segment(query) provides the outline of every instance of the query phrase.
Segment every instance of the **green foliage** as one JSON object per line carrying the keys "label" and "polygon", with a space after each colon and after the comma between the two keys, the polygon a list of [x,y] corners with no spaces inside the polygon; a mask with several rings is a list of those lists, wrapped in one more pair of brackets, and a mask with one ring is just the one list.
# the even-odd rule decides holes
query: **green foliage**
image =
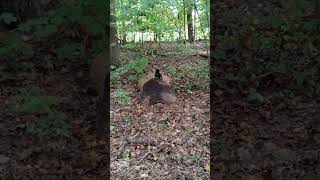
{"label": "green foliage", "polygon": [[111,71],[110,75],[110,79],[112,83],[116,83],[120,81],[121,79],[120,73],[116,70],[118,69]]}
{"label": "green foliage", "polygon": [[17,99],[21,101],[22,103],[20,107],[16,109],[16,112],[25,113],[48,113],[52,111],[51,109],[53,105],[54,106],[59,104],[59,100],[57,97],[53,96],[34,96],[28,97],[24,96],[20,97],[18,95]]}
{"label": "green foliage", "polygon": [[[120,34],[135,32],[147,32],[154,33],[158,35],[158,39],[161,38],[162,40],[167,39],[172,39],[176,37],[179,32],[183,38],[185,34],[183,24],[184,26],[183,10],[184,6],[182,1],[177,1],[167,0],[161,1],[157,0],[145,1],[123,0],[118,0],[116,6],[117,26]],[[198,17],[196,21],[197,26],[200,30],[196,35],[203,37],[207,37],[208,31],[208,14],[209,10],[205,0],[202,0],[193,2],[197,5],[197,13]]]}
{"label": "green foliage", "polygon": [[256,42],[257,40],[258,46],[259,46],[264,49],[266,49],[270,48],[270,49],[274,47],[277,40],[275,37],[261,36],[263,35],[256,37]]}
{"label": "green foliage", "polygon": [[126,91],[122,89],[117,89],[113,94],[112,92],[112,96],[117,100],[115,101],[121,104],[121,105],[128,106],[132,105],[132,101],[127,91]]}
{"label": "green foliage", "polygon": [[128,74],[127,79],[127,80],[131,81],[132,80],[136,80],[141,76],[144,74],[144,70],[148,62],[148,60],[143,58],[143,59],[136,60],[129,63],[113,71],[111,71],[110,77],[111,81],[115,83],[116,82],[120,80],[122,75],[127,74]]}
{"label": "green foliage", "polygon": [[305,80],[305,74],[302,72],[298,72],[294,73],[294,78],[296,81],[297,85],[301,87],[303,84]]}
{"label": "green foliage", "polygon": [[20,94],[16,96],[16,99],[17,103],[13,110],[18,113],[27,114],[37,113],[44,114],[51,112],[52,112],[53,107],[58,106],[61,102],[60,98],[53,96],[49,96],[41,95],[41,91],[39,88],[35,87],[30,87],[32,88],[25,88],[21,89]]}
{"label": "green foliage", "polygon": [[134,44],[130,43],[129,44],[125,44],[123,47],[127,49],[132,49],[136,46]]}
{"label": "green foliage", "polygon": [[[275,91],[280,92],[282,97],[288,97],[299,94],[302,94],[310,96],[319,94],[318,78],[315,67],[319,67],[320,41],[319,31],[320,23],[319,19],[300,17],[300,15],[296,16],[280,16],[275,15],[267,17],[254,17],[240,30],[239,34],[245,36],[244,40],[237,37],[237,33],[232,33],[226,32],[225,35],[216,36],[221,45],[212,53],[216,60],[229,60],[223,65],[227,65],[229,70],[224,75],[227,80],[234,81],[240,81],[245,83],[241,85],[243,89],[248,89],[247,100],[259,103],[263,103],[262,91],[271,88]],[[239,47],[243,46],[246,50],[245,52]],[[247,48],[247,40],[250,42]],[[286,89],[289,93],[284,93]],[[250,87],[245,87],[247,85]]]}
{"label": "green foliage", "polygon": [[1,21],[8,25],[11,25],[9,24],[17,22],[17,18],[11,13],[5,12],[1,14],[0,17],[0,23]]}
{"label": "green foliage", "polygon": [[179,74],[178,77],[185,77],[186,82],[184,82],[184,85],[190,93],[193,90],[208,91],[209,89],[209,67],[208,60],[201,60],[197,65],[190,67],[191,66],[186,66],[182,67],[182,73],[184,74]]}
{"label": "green foliage", "polygon": [[63,46],[58,48],[57,50],[56,48],[56,53],[60,59],[69,59],[74,55],[77,53],[78,54],[82,52],[83,51],[83,47],[82,44],[74,42],[71,42],[63,44]]}
{"label": "green foliage", "polygon": [[127,69],[124,71],[127,71],[131,69],[134,69],[138,74],[142,74],[144,72],[144,68],[145,68],[148,62],[148,60],[144,58],[145,59],[140,59],[132,62],[127,65],[126,65],[125,69]]}
{"label": "green foliage", "polygon": [[320,178],[320,174],[315,172],[311,172],[307,173],[303,179],[306,180],[319,180]]}
{"label": "green foliage", "polygon": [[260,104],[264,102],[264,100],[263,96],[259,93],[258,93],[256,89],[252,88],[249,89],[248,97],[248,101],[255,103],[256,103]]}
{"label": "green foliage", "polygon": [[45,92],[37,87],[29,87],[21,89],[19,94],[15,97],[15,101],[12,104],[12,110],[20,115],[34,115],[36,114],[41,116],[37,121],[23,124],[19,125],[19,127],[23,128],[26,134],[36,136],[40,138],[49,137],[70,137],[70,132],[68,129],[68,124],[65,122],[66,118],[65,114],[56,110],[56,107],[61,103],[61,99],[58,97],[41,95]]}
{"label": "green foliage", "polygon": [[69,28],[76,23],[78,23],[88,31],[88,32],[96,34],[101,34],[104,32],[105,18],[105,9],[98,5],[105,5],[105,2],[101,0],[94,0],[92,1],[71,1],[65,2],[64,6],[60,8],[55,9],[48,12],[48,17],[43,17],[35,18],[27,21],[19,26],[20,30],[29,32],[33,32],[35,36],[36,35],[42,36],[49,35],[56,32],[61,28]]}
{"label": "green foliage", "polygon": [[25,55],[31,55],[33,52],[31,48],[23,42],[20,34],[13,32],[8,32],[4,34],[4,38],[2,42],[0,42],[0,55],[6,55],[12,53],[22,52]]}
{"label": "green foliage", "polygon": [[164,64],[163,66],[166,72],[171,76],[175,76],[176,74],[176,69],[170,64]]}
{"label": "green foliage", "polygon": [[170,124],[168,119],[163,119],[165,120],[158,121],[157,124],[157,128],[165,129],[166,128],[170,127]]}
{"label": "green foliage", "polygon": [[178,56],[182,55],[182,52],[170,51],[166,51],[168,52],[163,52],[159,53],[159,55],[169,57],[170,55],[170,57],[174,56]]}
{"label": "green foliage", "polygon": [[[72,30],[75,34],[79,29],[83,29],[87,32],[92,34],[104,36],[106,21],[106,12],[104,7],[106,7],[106,2],[102,0],[96,0],[88,1],[83,0],[79,1],[66,1],[64,5],[59,8],[49,11],[47,16],[31,19],[19,25],[19,30],[31,33],[35,36],[42,37],[46,37],[64,30],[65,29]],[[4,42],[0,43],[0,55],[10,54],[12,53],[21,52],[24,54],[29,55],[33,53],[32,49],[23,42],[19,33],[10,33],[5,36]],[[79,42],[67,41],[56,50],[56,52],[59,58],[66,59],[70,58],[76,54],[84,59],[86,58],[85,49]],[[16,18],[11,14],[7,13],[3,13],[0,17],[0,21],[7,23],[15,22]],[[95,50],[99,50],[106,45],[101,43],[101,39],[105,39],[100,37],[100,41],[93,41]],[[82,27],[73,28],[79,25]]]}
{"label": "green foliage", "polygon": [[52,112],[53,107],[59,105],[61,101],[59,97],[40,95],[44,93],[43,92],[40,88],[36,87],[29,87],[25,88],[22,88],[19,93],[15,98],[15,106],[11,108],[13,111],[24,114],[29,114],[36,113],[45,114],[51,112]]}
{"label": "green foliage", "polygon": [[[45,17],[38,17],[40,18],[31,19],[27,21],[26,22],[19,25],[19,30],[29,32],[35,31],[36,32],[37,29],[41,29],[44,26],[48,25],[49,21],[49,18]],[[34,33],[35,34],[36,36],[36,33]]]}
{"label": "green foliage", "polygon": [[18,126],[25,129],[25,133],[29,135],[36,136],[40,138],[49,137],[68,137],[68,139],[71,135],[71,133],[69,130],[69,125],[65,122],[66,118],[65,114],[64,114],[60,112],[51,112],[46,116],[42,117],[42,118],[37,120],[36,122],[22,125]]}
{"label": "green foliage", "polygon": [[31,33],[36,36],[41,37],[45,37],[57,32],[62,24],[63,23],[67,23],[67,21],[60,18],[60,22],[57,17],[51,17],[53,18],[47,17],[41,17],[37,18],[31,19],[19,25],[19,30],[20,30]]}

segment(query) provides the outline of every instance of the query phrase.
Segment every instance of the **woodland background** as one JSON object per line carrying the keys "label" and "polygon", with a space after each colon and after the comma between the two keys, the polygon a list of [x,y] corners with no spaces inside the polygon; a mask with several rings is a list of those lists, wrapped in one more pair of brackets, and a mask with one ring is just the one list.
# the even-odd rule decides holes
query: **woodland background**
{"label": "woodland background", "polygon": [[[319,24],[319,0],[298,0],[261,2],[251,1],[216,1],[209,15],[209,1],[130,1],[120,0],[111,4],[112,23],[111,38],[111,106],[111,172],[113,178],[131,179],[135,178],[152,179],[208,179],[209,173],[216,179],[319,179],[319,143],[320,129],[319,122]],[[97,179],[108,177],[109,156],[107,142],[96,141],[95,124],[96,111],[95,107],[96,95],[90,91],[89,67],[92,60],[105,50],[106,2],[101,0],[85,1],[68,1],[49,0],[45,1],[0,1],[0,8],[0,99],[1,119],[0,178],[7,179]],[[140,111],[138,106],[139,96],[137,81],[144,70],[148,70],[159,67],[174,79],[174,85],[178,93],[178,103],[171,107],[154,106],[147,112]],[[213,158],[209,167],[209,67],[208,56],[212,56],[210,76],[211,142]],[[213,51],[209,54],[208,25],[214,35],[211,44]]]}

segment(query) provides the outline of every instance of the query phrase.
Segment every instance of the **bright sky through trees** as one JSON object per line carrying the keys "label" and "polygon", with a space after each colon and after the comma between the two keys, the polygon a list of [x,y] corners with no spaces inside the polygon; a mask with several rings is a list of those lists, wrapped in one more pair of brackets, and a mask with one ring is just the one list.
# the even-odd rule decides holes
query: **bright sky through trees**
{"label": "bright sky through trees", "polygon": [[136,42],[142,39],[142,32],[144,40],[154,40],[155,36],[164,41],[170,41],[181,40],[187,35],[187,20],[186,13],[188,4],[192,6],[192,16],[195,20],[193,18],[193,26],[195,30],[196,39],[201,39],[208,38],[208,23],[209,9],[207,0],[179,0],[175,1],[171,0],[116,0],[116,10],[118,33],[119,38],[122,39],[124,35],[128,41],[132,41],[134,37]]}

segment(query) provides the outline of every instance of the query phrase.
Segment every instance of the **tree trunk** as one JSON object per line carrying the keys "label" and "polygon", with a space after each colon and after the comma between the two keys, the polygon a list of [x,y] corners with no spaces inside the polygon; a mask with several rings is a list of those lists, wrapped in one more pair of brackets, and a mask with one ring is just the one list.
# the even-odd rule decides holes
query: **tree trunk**
{"label": "tree trunk", "polygon": [[157,42],[157,35],[158,34],[154,33],[154,42]]}
{"label": "tree trunk", "polygon": [[[209,13],[206,9],[206,13],[208,25],[209,32],[207,33],[210,33],[210,24]],[[208,7],[208,1],[206,0],[206,7]],[[206,35],[205,38],[206,40]]]}
{"label": "tree trunk", "polygon": [[136,34],[134,32],[133,35],[133,43],[135,43],[136,42],[135,38]]}
{"label": "tree trunk", "polygon": [[186,4],[185,0],[183,0],[183,7],[184,5],[183,10],[183,21],[184,35],[184,44],[186,44],[186,17],[185,19],[186,15]]}
{"label": "tree trunk", "polygon": [[142,35],[141,38],[142,36],[141,40],[142,44],[140,45],[142,45],[142,49],[143,49],[144,41],[144,33],[142,31]]}
{"label": "tree trunk", "polygon": [[110,102],[109,98],[110,90],[110,63],[115,62],[120,62],[119,60],[120,50],[117,41],[117,31],[116,27],[114,27],[112,22],[116,21],[114,14],[115,10],[114,5],[115,5],[114,0],[109,0],[111,6],[110,10],[106,16],[110,17],[107,22],[111,22],[109,27],[107,27],[105,39],[107,43],[108,43],[104,54],[102,53],[100,60],[104,60],[98,68],[102,70],[103,73],[100,73],[101,77],[98,78],[102,80],[102,82],[98,82],[98,85],[102,83],[101,88],[99,85],[98,93],[99,91],[98,98],[96,104],[96,124],[97,134],[98,138],[102,139],[107,138],[107,142],[111,141],[110,140],[110,124],[107,122],[110,118]]}
{"label": "tree trunk", "polygon": [[127,42],[127,34],[125,32],[123,35],[123,44],[124,46]]}
{"label": "tree trunk", "polygon": [[314,0],[315,6],[315,11],[314,11],[316,14],[317,18],[320,18],[320,0]]}
{"label": "tree trunk", "polygon": [[110,43],[111,53],[112,51],[110,58],[110,64],[117,66],[119,66],[121,65],[120,56],[120,48],[118,42],[117,32],[116,23],[116,17],[113,15],[111,15],[111,19],[110,36]]}
{"label": "tree trunk", "polygon": [[191,44],[192,43],[194,42],[193,29],[193,22],[192,13],[193,7],[191,1],[192,0],[187,0],[188,4],[187,2],[187,18],[188,34],[188,40]]}
{"label": "tree trunk", "polygon": [[194,41],[196,38],[196,13],[197,9],[196,8],[196,4],[195,0],[194,0],[193,5],[194,3],[194,19],[193,20],[194,24],[193,22],[194,32],[193,30],[194,34],[193,32]]}

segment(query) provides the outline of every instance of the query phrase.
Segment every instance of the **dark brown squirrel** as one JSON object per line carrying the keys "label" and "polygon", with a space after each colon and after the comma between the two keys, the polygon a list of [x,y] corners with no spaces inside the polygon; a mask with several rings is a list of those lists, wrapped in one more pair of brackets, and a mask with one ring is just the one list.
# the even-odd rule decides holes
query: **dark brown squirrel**
{"label": "dark brown squirrel", "polygon": [[144,106],[149,105],[149,106],[158,103],[170,103],[175,102],[176,99],[174,90],[169,86],[166,82],[162,81],[162,76],[159,69],[156,69],[156,71],[153,78],[146,82],[143,86],[141,94],[141,102]]}

